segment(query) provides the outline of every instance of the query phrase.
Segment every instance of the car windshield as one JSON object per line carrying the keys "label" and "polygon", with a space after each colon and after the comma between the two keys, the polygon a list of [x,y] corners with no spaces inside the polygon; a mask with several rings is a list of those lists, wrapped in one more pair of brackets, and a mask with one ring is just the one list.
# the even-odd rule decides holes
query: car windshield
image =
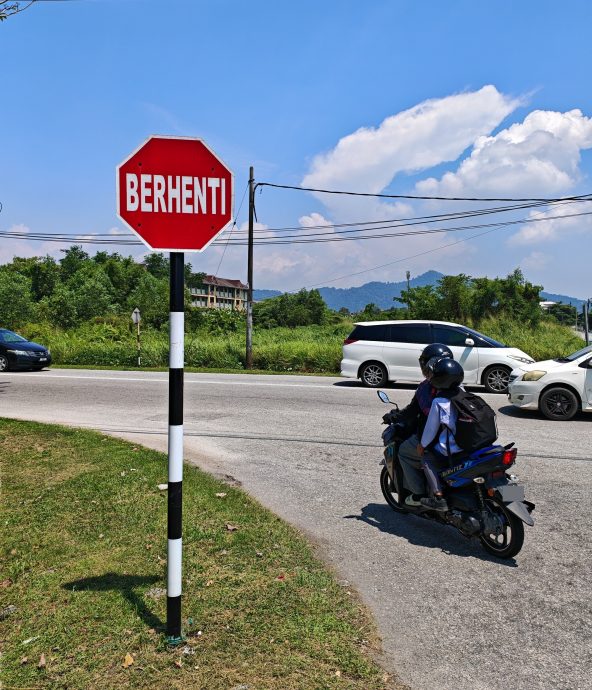
{"label": "car windshield", "polygon": [[467,327],[462,328],[469,333],[477,338],[485,341],[493,347],[507,347],[506,345],[472,329]]}
{"label": "car windshield", "polygon": [[588,354],[592,354],[592,344],[579,350],[567,356],[558,358],[554,361],[561,362],[571,362],[576,360],[583,356]]}
{"label": "car windshield", "polygon": [[19,335],[11,331],[3,329],[0,329],[0,342],[8,343],[23,342],[27,342],[27,340]]}

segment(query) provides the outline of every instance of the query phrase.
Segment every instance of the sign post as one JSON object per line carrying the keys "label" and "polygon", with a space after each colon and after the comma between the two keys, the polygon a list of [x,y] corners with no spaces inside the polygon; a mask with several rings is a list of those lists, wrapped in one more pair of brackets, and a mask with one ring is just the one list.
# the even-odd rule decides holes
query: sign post
{"label": "sign post", "polygon": [[137,366],[140,367],[141,365],[141,356],[140,333],[140,328],[141,314],[139,308],[135,308],[133,312],[131,317],[133,322],[137,327]]}
{"label": "sign post", "polygon": [[[168,447],[167,614],[166,634],[168,643],[175,646],[183,641],[181,608],[182,586],[182,489],[183,467],[183,390],[184,366],[184,251],[201,252],[222,232],[232,224],[233,200],[233,174],[221,160],[199,139],[183,137],[151,136],[116,169],[118,217],[152,250],[170,252],[170,301]],[[139,339],[139,309],[137,314]]]}

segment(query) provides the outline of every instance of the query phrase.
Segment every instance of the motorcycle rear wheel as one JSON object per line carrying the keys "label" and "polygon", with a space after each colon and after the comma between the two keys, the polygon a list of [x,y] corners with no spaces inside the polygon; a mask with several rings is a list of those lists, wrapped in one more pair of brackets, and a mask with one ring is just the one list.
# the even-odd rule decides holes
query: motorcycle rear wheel
{"label": "motorcycle rear wheel", "polygon": [[522,522],[518,517],[508,510],[502,502],[494,499],[486,499],[485,502],[489,509],[502,518],[504,525],[503,533],[499,535],[491,534],[480,534],[480,540],[485,550],[489,553],[501,559],[510,559],[519,553],[523,545],[524,539],[524,526]]}
{"label": "motorcycle rear wheel", "polygon": [[[380,484],[383,495],[390,507],[397,512],[405,513],[407,511],[404,506],[404,496],[397,486],[400,481],[394,483],[389,476],[387,468],[383,466],[380,478]],[[395,472],[395,477],[397,480],[397,475]]]}

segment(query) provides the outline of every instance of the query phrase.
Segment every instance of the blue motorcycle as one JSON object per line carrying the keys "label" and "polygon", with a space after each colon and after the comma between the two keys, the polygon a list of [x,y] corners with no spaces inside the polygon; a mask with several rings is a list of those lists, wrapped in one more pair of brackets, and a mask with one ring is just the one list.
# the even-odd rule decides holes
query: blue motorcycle
{"label": "blue motorcycle", "polygon": [[455,527],[467,538],[478,538],[486,551],[499,558],[509,559],[517,555],[522,547],[524,539],[524,524],[535,525],[531,514],[536,506],[525,499],[524,487],[518,483],[516,476],[508,472],[516,462],[517,450],[513,444],[489,446],[450,458],[451,466],[439,472],[449,509],[445,514],[424,506],[414,507],[405,504],[405,499],[409,492],[404,485],[402,468],[398,456],[398,448],[407,436],[404,425],[397,420],[398,406],[382,391],[377,392],[382,402],[395,405],[390,415],[391,421],[382,434],[384,446],[384,457],[380,483],[383,495],[391,508],[400,513],[409,513]]}

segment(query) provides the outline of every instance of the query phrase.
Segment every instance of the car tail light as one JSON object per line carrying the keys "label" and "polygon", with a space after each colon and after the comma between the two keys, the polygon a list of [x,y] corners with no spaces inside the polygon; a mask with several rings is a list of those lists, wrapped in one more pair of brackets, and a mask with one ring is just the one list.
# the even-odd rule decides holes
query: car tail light
{"label": "car tail light", "polygon": [[517,448],[512,448],[512,449],[504,451],[502,458],[502,464],[506,466],[512,465],[515,461],[517,454]]}
{"label": "car tail light", "polygon": [[352,344],[358,341],[358,339],[348,338],[346,338],[343,344],[346,345]]}

